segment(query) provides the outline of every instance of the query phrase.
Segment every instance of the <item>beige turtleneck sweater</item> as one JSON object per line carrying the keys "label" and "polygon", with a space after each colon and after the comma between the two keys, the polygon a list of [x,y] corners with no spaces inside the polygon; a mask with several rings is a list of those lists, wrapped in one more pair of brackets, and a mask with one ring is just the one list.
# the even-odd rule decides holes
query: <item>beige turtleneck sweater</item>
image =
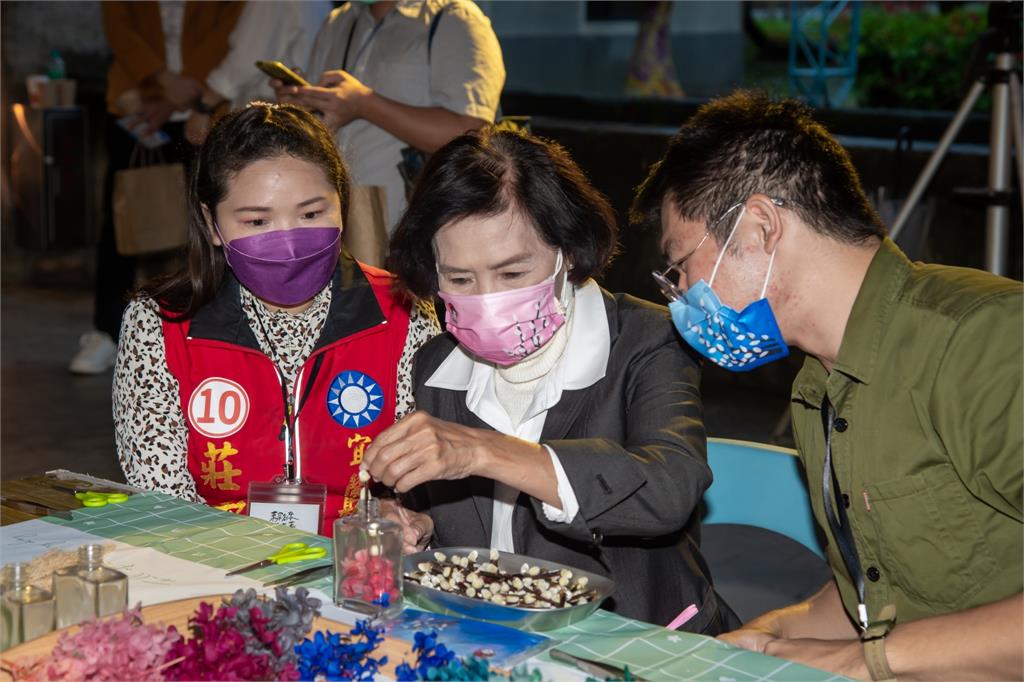
{"label": "beige turtleneck sweater", "polygon": [[563,291],[562,302],[564,310],[565,322],[556,332],[549,342],[532,355],[520,362],[505,368],[498,368],[495,374],[495,391],[497,400],[504,408],[514,426],[518,427],[533,400],[536,388],[541,379],[551,371],[561,358],[567,345],[571,329],[575,297],[574,285],[566,281]]}

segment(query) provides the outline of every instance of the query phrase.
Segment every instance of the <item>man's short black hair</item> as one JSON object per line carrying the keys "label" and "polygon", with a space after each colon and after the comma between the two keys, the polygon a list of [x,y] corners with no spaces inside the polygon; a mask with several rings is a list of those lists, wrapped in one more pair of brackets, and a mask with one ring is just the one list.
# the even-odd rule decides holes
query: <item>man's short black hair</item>
{"label": "man's short black hair", "polygon": [[512,208],[529,221],[545,243],[561,250],[566,261],[571,264],[570,281],[580,283],[601,273],[614,255],[617,242],[617,226],[614,212],[606,198],[593,187],[565,150],[557,144],[519,131],[498,130],[487,127],[459,136],[435,153],[427,163],[410,199],[409,206],[391,237],[388,264],[406,289],[421,298],[436,294],[438,283],[433,240],[438,230],[454,221],[473,216],[494,216]]}
{"label": "man's short black hair", "polygon": [[[630,214],[633,222],[657,220],[666,196],[683,219],[711,223],[733,206],[758,192],[784,201],[784,205],[795,212],[805,224],[820,233],[844,243],[859,244],[886,235],[885,226],[866,197],[857,174],[845,149],[813,117],[809,107],[793,99],[775,100],[760,92],[741,90],[706,104],[671,138],[664,158],[653,166],[637,192]],[[709,227],[719,244],[726,239],[734,221],[727,220]]]}

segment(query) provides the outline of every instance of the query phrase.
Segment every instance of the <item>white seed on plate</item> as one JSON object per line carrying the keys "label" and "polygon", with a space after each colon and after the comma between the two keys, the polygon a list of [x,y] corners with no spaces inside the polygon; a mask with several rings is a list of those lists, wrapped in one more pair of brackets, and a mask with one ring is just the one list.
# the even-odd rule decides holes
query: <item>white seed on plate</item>
{"label": "white seed on plate", "polygon": [[480,591],[481,596],[486,599],[490,599],[492,595],[492,593],[489,589],[485,588]]}
{"label": "white seed on plate", "polygon": [[540,572],[540,567],[536,566],[534,566],[529,569],[529,573],[531,576],[535,576],[539,574]]}
{"label": "white seed on plate", "polygon": [[477,559],[479,555],[477,551],[476,550],[472,550],[468,555],[468,559],[474,563]]}
{"label": "white seed on plate", "polygon": [[435,559],[439,562],[445,562],[447,558],[445,554],[441,552],[435,552],[434,555]]}
{"label": "white seed on plate", "polygon": [[471,586],[467,588],[465,592],[465,596],[472,598],[476,596],[476,589],[475,589]]}
{"label": "white seed on plate", "polygon": [[503,596],[499,594],[492,596],[491,601],[496,604],[505,604],[505,600]]}
{"label": "white seed on plate", "polygon": [[432,567],[432,564],[428,562],[422,562],[417,565],[419,570],[425,572],[429,572]]}
{"label": "white seed on plate", "polygon": [[529,587],[534,583],[533,579],[529,577],[526,577],[522,579],[522,583],[524,587]]}
{"label": "white seed on plate", "polygon": [[524,584],[523,580],[517,577],[513,579],[512,583],[512,587],[518,590],[520,590],[523,588]]}

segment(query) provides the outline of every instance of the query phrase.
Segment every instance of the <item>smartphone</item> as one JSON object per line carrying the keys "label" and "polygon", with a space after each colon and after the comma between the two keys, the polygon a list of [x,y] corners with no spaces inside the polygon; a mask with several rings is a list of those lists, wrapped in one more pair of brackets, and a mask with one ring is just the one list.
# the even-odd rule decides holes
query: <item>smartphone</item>
{"label": "smartphone", "polygon": [[310,85],[306,80],[279,61],[265,61],[261,60],[255,62],[256,67],[272,78],[280,80],[287,85],[291,85],[307,87]]}

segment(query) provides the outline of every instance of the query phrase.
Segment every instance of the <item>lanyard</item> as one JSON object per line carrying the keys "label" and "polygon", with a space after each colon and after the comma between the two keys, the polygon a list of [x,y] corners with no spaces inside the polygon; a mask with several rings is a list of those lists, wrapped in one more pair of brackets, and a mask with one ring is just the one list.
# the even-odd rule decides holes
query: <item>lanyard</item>
{"label": "lanyard", "polygon": [[[826,394],[823,400],[821,410],[822,423],[825,437],[825,458],[823,472],[823,493],[826,518],[846,567],[856,587],[858,598],[858,616],[863,630],[868,629],[868,616],[865,601],[865,594],[863,574],[857,550],[835,471],[832,461],[832,436],[835,417],[835,411]],[[833,492],[835,501],[833,505]]]}
{"label": "lanyard", "polygon": [[[304,390],[293,411],[293,398],[289,391],[283,374],[278,365],[280,358],[279,354],[271,339],[264,322],[257,313],[256,318],[269,348],[278,360],[271,359],[281,386],[284,411],[284,418],[279,436],[279,440],[286,442],[286,460],[284,466],[285,483],[296,482],[295,477],[297,460],[296,439],[296,421],[309,396],[324,359],[324,354],[320,353],[316,357]],[[295,379],[297,388],[302,375],[302,369],[300,369]]]}
{"label": "lanyard", "polygon": [[[285,412],[285,417],[278,440],[286,441],[286,461],[284,467],[286,483],[298,482],[295,477],[297,457],[296,444],[296,423],[300,412],[310,395],[324,358],[324,354],[322,353],[316,357],[304,390],[296,408],[292,410],[292,397],[289,393],[283,375],[275,363],[274,367],[278,374],[282,389],[282,396]],[[297,385],[302,373],[301,369],[296,379]]]}

